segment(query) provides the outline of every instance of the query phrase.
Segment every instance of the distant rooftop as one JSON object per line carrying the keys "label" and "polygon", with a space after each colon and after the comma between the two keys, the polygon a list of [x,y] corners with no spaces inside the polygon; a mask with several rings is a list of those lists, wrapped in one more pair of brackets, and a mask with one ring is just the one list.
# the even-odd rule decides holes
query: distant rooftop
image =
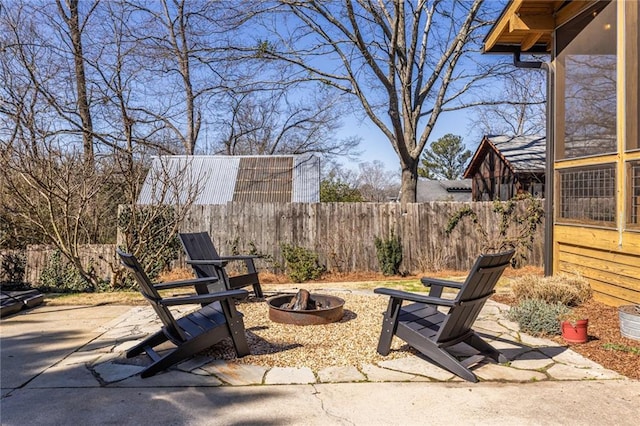
{"label": "distant rooftop", "polygon": [[416,198],[417,202],[444,201],[455,201],[462,202],[471,201],[472,197],[472,183],[471,179],[455,180],[432,180],[421,178],[417,181]]}
{"label": "distant rooftop", "polygon": [[497,135],[489,135],[484,137],[468,166],[465,172],[465,176],[470,176],[479,166],[486,156],[487,149],[491,149],[500,155],[514,172],[544,172],[546,161],[546,140],[544,136],[534,135],[511,136]]}

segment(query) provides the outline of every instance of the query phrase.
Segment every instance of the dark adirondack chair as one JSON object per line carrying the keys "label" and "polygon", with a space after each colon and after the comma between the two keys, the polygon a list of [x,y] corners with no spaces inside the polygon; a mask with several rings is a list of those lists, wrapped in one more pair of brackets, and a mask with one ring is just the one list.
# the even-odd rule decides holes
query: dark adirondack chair
{"label": "dark adirondack chair", "polygon": [[[164,325],[161,329],[127,351],[126,356],[129,358],[145,352],[153,361],[140,375],[144,378],[149,377],[215,344],[228,337],[232,340],[237,356],[241,357],[250,353],[246,338],[242,316],[236,309],[234,299],[247,297],[247,290],[235,290],[203,295],[163,298],[159,295],[158,290],[191,286],[213,280],[209,278],[188,280],[156,284],[152,284],[134,255],[117,251],[123,265],[132,271],[142,294],[152,306]],[[201,308],[194,312],[176,320],[168,307],[186,304],[205,304]],[[176,347],[160,354],[153,349],[169,340]]]}
{"label": "dark adirondack chair", "polygon": [[[501,353],[486,342],[471,328],[486,301],[494,292],[495,285],[512,258],[514,251],[495,254],[486,254],[478,257],[464,283],[422,277],[422,283],[430,288],[429,296],[384,288],[374,289],[375,293],[391,296],[385,315],[377,351],[382,355],[388,355],[394,334],[422,353],[434,363],[468,381],[474,382],[478,380],[469,367],[488,357],[498,362],[508,361]],[[471,356],[461,362],[449,352],[450,347],[463,342],[476,349],[481,354]],[[455,298],[442,298],[443,287],[458,289]],[[447,314],[437,310],[438,306],[449,308]],[[414,302],[403,306],[404,301]]]}
{"label": "dark adirondack chair", "polygon": [[[198,233],[180,233],[179,236],[187,257],[186,263],[191,265],[197,277],[201,278],[208,277],[215,277],[220,279],[208,285],[208,288],[196,287],[198,294],[215,291],[230,290],[252,286],[255,296],[259,298],[263,298],[263,293],[261,288],[257,271],[253,260],[259,256],[252,255],[220,256],[216,250],[210,237],[207,231]],[[247,270],[246,274],[229,277],[225,269],[226,265],[232,261],[244,261]]]}

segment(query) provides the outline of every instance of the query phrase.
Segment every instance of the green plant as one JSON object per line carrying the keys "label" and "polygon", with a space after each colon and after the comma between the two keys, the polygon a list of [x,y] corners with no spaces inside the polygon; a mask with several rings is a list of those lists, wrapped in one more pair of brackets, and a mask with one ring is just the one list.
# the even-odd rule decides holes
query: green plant
{"label": "green plant", "polygon": [[13,287],[23,286],[26,266],[26,258],[24,254],[20,252],[18,253],[6,253],[1,256],[0,278],[5,278],[0,281],[3,281],[3,286],[10,285]]}
{"label": "green plant", "polygon": [[510,309],[507,313],[507,318],[518,323],[520,327],[521,331],[535,335],[558,335],[561,331],[559,318],[571,311],[568,307],[560,303],[548,303],[542,300],[536,299],[526,299]]}
{"label": "green plant", "polygon": [[390,237],[384,240],[378,237],[375,237],[375,245],[380,268],[384,275],[388,276],[393,275],[399,275],[399,268],[402,261],[402,248],[400,238],[393,235],[395,234],[391,231]]}
{"label": "green plant", "polygon": [[542,201],[528,193],[519,194],[507,201],[494,200],[492,210],[497,217],[498,229],[494,232],[489,232],[480,222],[477,213],[469,206],[465,206],[454,213],[450,219],[445,230],[446,236],[450,235],[463,219],[468,218],[473,224],[482,242],[482,248],[484,252],[503,251],[516,248],[516,253],[512,261],[513,266],[522,265],[526,259],[526,255],[532,248],[538,226],[542,223],[544,212]]}
{"label": "green plant", "polygon": [[71,263],[63,261],[60,250],[55,250],[51,256],[48,263],[39,276],[39,284],[38,289],[43,292],[59,292],[63,293],[74,292],[90,292],[95,290],[89,281],[82,277],[78,270]]}
{"label": "green plant", "polygon": [[632,353],[640,356],[640,349],[639,347],[635,347],[619,344],[607,343],[603,345],[603,349],[614,351],[619,351],[623,352]]}
{"label": "green plant", "polygon": [[511,283],[511,292],[517,301],[521,301],[527,299],[538,299],[546,301],[548,303],[561,303],[567,306],[577,306],[585,302],[590,299],[592,295],[592,291],[588,282],[585,278],[579,275],[574,275],[558,274],[558,275],[547,277],[543,277],[532,275],[525,275],[514,279]]}
{"label": "green plant", "polygon": [[317,254],[310,250],[299,246],[283,243],[281,246],[282,254],[285,261],[285,267],[290,278],[297,283],[319,278],[325,270],[325,266],[320,265]]}

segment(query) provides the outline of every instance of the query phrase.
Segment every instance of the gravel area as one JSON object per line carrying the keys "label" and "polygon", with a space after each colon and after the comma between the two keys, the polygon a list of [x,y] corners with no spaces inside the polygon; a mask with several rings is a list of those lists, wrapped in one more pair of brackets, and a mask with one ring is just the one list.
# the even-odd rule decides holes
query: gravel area
{"label": "gravel area", "polygon": [[[398,339],[393,340],[391,353],[384,358],[376,352],[377,345],[382,325],[382,315],[386,308],[389,297],[374,295],[363,295],[344,292],[322,291],[322,294],[337,296],[345,300],[343,320],[330,324],[301,326],[276,323],[269,319],[267,302],[255,300],[238,304],[238,310],[243,313],[248,342],[252,354],[235,360],[239,363],[258,365],[269,367],[308,367],[315,371],[332,366],[359,366],[384,360],[404,357],[415,352],[410,347]],[[234,359],[235,355],[229,344],[225,341],[208,352],[213,358]]]}

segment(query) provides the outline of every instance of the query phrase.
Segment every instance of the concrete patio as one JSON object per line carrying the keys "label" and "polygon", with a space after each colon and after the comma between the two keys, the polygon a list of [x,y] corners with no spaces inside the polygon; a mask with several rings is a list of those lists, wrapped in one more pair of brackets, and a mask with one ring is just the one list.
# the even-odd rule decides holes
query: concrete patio
{"label": "concrete patio", "polygon": [[[605,421],[620,424],[635,424],[640,393],[640,382],[627,379],[550,340],[535,338],[518,332],[517,325],[502,318],[506,306],[489,301],[475,327],[511,360],[505,365],[487,363],[473,369],[481,380],[478,384],[468,383],[416,356],[370,364],[326,368],[316,371],[306,368],[264,367],[217,360],[202,356],[195,357],[151,378],[141,379],[138,374],[143,367],[124,358],[124,352],[148,333],[160,327],[151,307],[110,306],[78,307],[43,306],[1,320],[2,347],[1,384],[2,389],[1,424],[121,423],[137,424],[155,421],[165,424],[328,424],[416,424],[425,422],[425,412],[431,417],[429,423],[451,423],[454,418],[473,423],[593,424]],[[381,413],[382,408],[398,410],[398,416],[384,417]],[[585,413],[576,413],[575,403],[585,409]],[[482,416],[483,409],[493,413],[490,417]],[[210,416],[213,409],[224,417]],[[438,401],[436,409],[429,399]]]}

